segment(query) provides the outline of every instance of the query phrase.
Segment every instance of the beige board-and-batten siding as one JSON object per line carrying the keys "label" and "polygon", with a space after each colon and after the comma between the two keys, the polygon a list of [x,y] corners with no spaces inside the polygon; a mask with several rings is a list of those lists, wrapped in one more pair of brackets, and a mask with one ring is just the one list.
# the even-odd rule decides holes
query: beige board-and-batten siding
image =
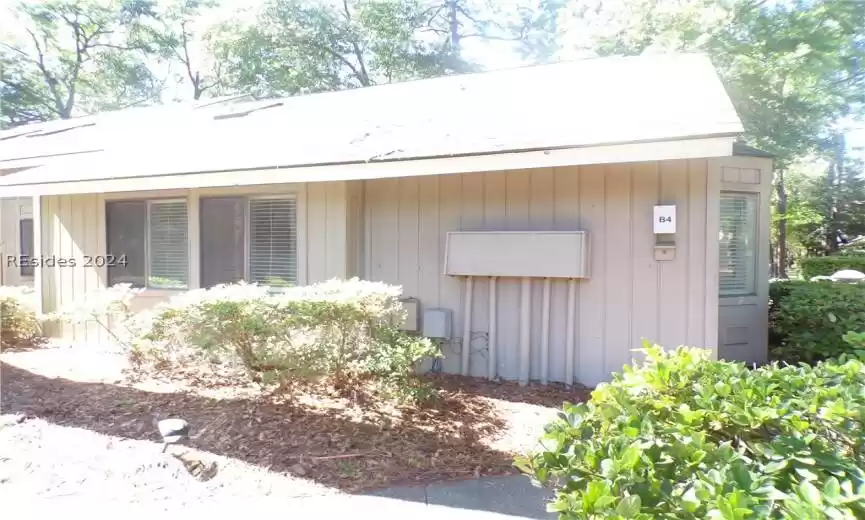
{"label": "beige board-and-batten siding", "polygon": [[[50,312],[65,304],[81,300],[88,292],[105,288],[107,281],[107,268],[103,266],[84,267],[85,256],[98,257],[106,254],[105,204],[111,200],[131,200],[145,198],[186,198],[188,202],[190,289],[197,287],[200,262],[198,200],[210,196],[291,194],[296,196],[298,206],[298,278],[300,283],[312,283],[332,278],[357,275],[355,256],[348,247],[357,247],[357,233],[349,232],[352,221],[347,211],[352,206],[345,203],[353,188],[346,182],[309,183],[237,188],[206,188],[190,190],[170,190],[108,194],[45,196],[39,199],[43,224],[37,247],[42,258],[76,259],[76,267],[42,268],[37,289],[42,294],[43,312]],[[96,322],[84,325],[51,324],[47,333],[76,342],[103,342],[111,339]],[[177,291],[149,289],[137,295],[132,304],[133,310],[142,310],[169,299]]]}
{"label": "beige board-and-batten siding", "polygon": [[[716,348],[718,331],[717,246],[720,169],[710,160],[701,159],[370,180],[248,187],[40,197],[36,204],[43,221],[36,255],[75,258],[105,255],[105,203],[109,200],[181,196],[189,199],[190,287],[196,287],[200,262],[198,198],[215,195],[295,193],[298,201],[298,276],[300,284],[353,275],[403,286],[404,296],[418,298],[422,309],[437,307],[452,311],[451,341],[445,347],[444,370],[459,373],[463,326],[464,280],[442,274],[447,231],[512,230],[586,230],[588,237],[588,278],[576,281],[574,374],[577,381],[593,386],[627,363],[643,337],[670,347],[683,344]],[[541,367],[541,320],[544,281],[531,281],[530,378],[565,381],[567,350],[567,280],[553,280],[551,290],[548,363]],[[520,374],[521,281],[517,279],[499,279],[497,294],[497,375],[515,380]],[[107,284],[105,267],[83,267],[81,260],[76,267],[44,269],[36,281],[46,313]],[[488,279],[475,279],[472,302],[470,373],[486,376],[489,323]],[[678,218],[675,260],[655,261],[652,219],[655,204],[676,204]],[[64,326],[50,332],[75,341],[104,341],[110,338],[93,323],[83,326]],[[135,299],[134,307],[139,310],[168,299],[174,292],[150,289]]]}
{"label": "beige board-and-batten siding", "polygon": [[[588,232],[588,278],[576,281],[574,375],[581,384],[596,385],[630,361],[642,338],[671,347],[683,344],[717,348],[717,211],[720,173],[706,159],[556,168],[365,181],[365,277],[403,286],[404,296],[417,298],[422,308],[446,308],[452,312],[451,340],[445,347],[444,371],[459,373],[464,320],[465,279],[442,274],[447,231],[517,231],[582,230]],[[531,280],[530,378],[566,381],[568,280],[556,279],[551,284],[548,366],[541,366],[543,279]],[[497,372],[500,377],[518,379],[520,372],[521,279],[512,278],[497,279]],[[475,278],[472,291],[470,375],[487,376],[489,325],[489,278]],[[675,260],[655,261],[652,207],[657,204],[676,204],[678,217]]]}

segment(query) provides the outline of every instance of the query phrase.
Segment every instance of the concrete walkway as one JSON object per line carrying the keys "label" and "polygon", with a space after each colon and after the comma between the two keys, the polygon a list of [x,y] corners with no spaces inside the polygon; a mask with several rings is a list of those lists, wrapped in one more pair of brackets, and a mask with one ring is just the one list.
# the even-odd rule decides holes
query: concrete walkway
{"label": "concrete walkway", "polygon": [[122,512],[125,518],[150,518],[167,513],[197,514],[199,518],[252,518],[256,515],[277,515],[300,519],[375,518],[379,520],[432,519],[439,520],[482,520],[555,519],[556,515],[544,512],[549,492],[531,486],[527,478],[520,476],[507,477],[434,484],[424,486],[394,488],[367,495],[332,495],[301,497],[262,496],[254,498],[181,501],[137,502],[132,503],[93,496],[72,496],[49,499],[31,498],[19,501],[15,496],[3,496],[4,510],[15,511],[16,518],[39,519],[54,517],[72,518],[78,513],[87,514],[89,518],[116,518],[116,512]]}
{"label": "concrete walkway", "polygon": [[461,481],[431,484],[423,486],[392,488],[369,495],[395,500],[425,504],[430,510],[440,514],[457,515],[457,518],[485,519],[501,518],[556,519],[557,515],[545,512],[546,505],[552,496],[551,491],[534,487],[526,476],[504,477],[476,479]]}

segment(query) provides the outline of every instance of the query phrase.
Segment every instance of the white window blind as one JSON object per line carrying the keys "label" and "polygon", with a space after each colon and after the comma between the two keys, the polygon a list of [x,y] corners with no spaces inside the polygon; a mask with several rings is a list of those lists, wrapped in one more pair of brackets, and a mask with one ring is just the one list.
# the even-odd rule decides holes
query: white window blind
{"label": "white window blind", "polygon": [[249,204],[249,225],[250,229],[249,248],[249,273],[251,282],[274,287],[297,285],[297,234],[296,201],[292,199],[250,199]]}
{"label": "white window blind", "polygon": [[726,296],[755,294],[756,253],[757,201],[756,194],[742,193],[722,193],[720,203],[719,264],[720,271],[719,288],[720,295]]}
{"label": "white window blind", "polygon": [[148,285],[157,288],[188,288],[188,223],[187,206],[185,201],[151,201],[149,205],[149,262]]}

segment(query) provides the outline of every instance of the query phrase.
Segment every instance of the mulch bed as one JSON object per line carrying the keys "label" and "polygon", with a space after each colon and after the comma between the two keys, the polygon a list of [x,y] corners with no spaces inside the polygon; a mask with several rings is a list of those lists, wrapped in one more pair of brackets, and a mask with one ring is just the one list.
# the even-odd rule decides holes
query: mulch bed
{"label": "mulch bed", "polygon": [[362,405],[323,391],[309,392],[288,400],[273,396],[244,394],[218,396],[187,391],[180,392],[143,390],[140,384],[84,382],[58,377],[46,377],[33,370],[2,363],[2,413],[16,413],[42,418],[58,425],[82,428],[108,435],[160,442],[150,415],[154,412],[182,417],[194,428],[189,444],[195,448],[314,481],[349,492],[374,489],[391,485],[514,473],[513,453],[525,450],[563,402],[586,400],[589,391],[554,385],[521,387],[511,382],[499,383],[444,374],[428,377],[441,391],[441,398],[423,407],[398,407],[383,401],[368,401]]}

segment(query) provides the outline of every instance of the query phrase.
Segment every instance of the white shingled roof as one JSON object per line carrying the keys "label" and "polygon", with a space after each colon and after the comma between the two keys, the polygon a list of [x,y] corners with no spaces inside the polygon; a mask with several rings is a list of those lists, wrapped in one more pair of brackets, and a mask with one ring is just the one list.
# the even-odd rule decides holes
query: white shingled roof
{"label": "white shingled roof", "polygon": [[[23,160],[38,161],[40,156],[75,153],[51,165],[0,177],[1,186],[168,175],[185,173],[361,163],[451,157],[702,138],[735,136],[743,131],[741,123],[709,59],[701,54],[603,58],[399,83],[345,91],[235,104],[218,103],[208,107],[156,107],[101,115],[76,121],[94,124],[38,137],[18,129],[0,133],[0,170]],[[227,112],[257,109],[242,117],[214,118]],[[59,123],[75,126],[76,120]]]}

